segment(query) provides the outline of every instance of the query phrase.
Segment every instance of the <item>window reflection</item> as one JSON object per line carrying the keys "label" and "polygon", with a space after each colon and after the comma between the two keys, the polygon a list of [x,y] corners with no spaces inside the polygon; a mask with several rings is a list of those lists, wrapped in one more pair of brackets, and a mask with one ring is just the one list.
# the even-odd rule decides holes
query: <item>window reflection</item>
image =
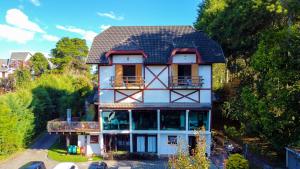
{"label": "window reflection", "polygon": [[140,111],[136,110],[138,111],[132,111],[132,116],[133,120],[132,129],[135,130],[156,130],[157,128],[157,112],[156,110],[150,111]]}
{"label": "window reflection", "polygon": [[179,110],[169,110],[167,111],[162,111],[161,114],[161,130],[185,130],[185,111]]}
{"label": "window reflection", "polygon": [[106,130],[129,130],[129,112],[126,110],[122,111],[116,111],[106,112],[102,112],[103,122],[103,129]]}
{"label": "window reflection", "polygon": [[189,126],[189,130],[196,130],[202,127],[205,127],[205,130],[209,129],[208,128],[208,121],[207,116],[208,112],[206,111],[190,111],[189,114],[189,123],[188,121]]}

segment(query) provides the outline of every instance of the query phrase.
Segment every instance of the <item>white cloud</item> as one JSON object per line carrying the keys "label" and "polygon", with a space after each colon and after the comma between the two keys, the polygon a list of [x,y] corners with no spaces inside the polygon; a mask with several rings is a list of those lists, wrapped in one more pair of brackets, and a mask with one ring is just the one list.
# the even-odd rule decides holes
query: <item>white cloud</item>
{"label": "white cloud", "polygon": [[48,41],[55,42],[57,42],[59,39],[59,37],[52,35],[47,34],[43,34],[42,37],[44,39]]}
{"label": "white cloud", "polygon": [[33,40],[35,33],[36,32],[29,31],[22,29],[14,27],[8,25],[0,24],[0,39],[5,39],[9,41],[13,41],[19,43],[26,43],[28,41]]}
{"label": "white cloud", "polygon": [[90,42],[92,42],[94,38],[97,34],[96,32],[88,30],[86,30],[74,27],[75,26],[66,26],[56,25],[56,28],[62,30],[70,32],[79,34],[80,35],[85,39]]}
{"label": "white cloud", "polygon": [[110,25],[100,25],[100,30],[103,31],[109,28],[110,27],[112,26]]}
{"label": "white cloud", "polygon": [[11,9],[7,11],[6,16],[6,22],[9,24],[16,26],[16,27],[32,31],[34,32],[45,33],[45,31],[40,28],[37,24],[29,20],[27,15],[26,15],[21,11],[18,9]]}
{"label": "white cloud", "polygon": [[30,0],[31,3],[36,6],[40,6],[40,1],[38,0]]}
{"label": "white cloud", "polygon": [[116,13],[115,15],[113,11],[109,11],[111,12],[102,13],[98,12],[97,14],[102,17],[106,17],[114,20],[122,20],[125,18],[122,16],[117,16]]}

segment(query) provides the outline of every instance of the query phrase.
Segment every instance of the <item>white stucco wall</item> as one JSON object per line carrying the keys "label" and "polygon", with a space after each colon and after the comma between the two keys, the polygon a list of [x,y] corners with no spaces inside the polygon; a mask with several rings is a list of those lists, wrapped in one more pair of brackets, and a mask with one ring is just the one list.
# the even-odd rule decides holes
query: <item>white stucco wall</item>
{"label": "white stucco wall", "polygon": [[202,76],[204,84],[203,84],[202,88],[211,88],[211,65],[199,65],[199,75]]}
{"label": "white stucco wall", "polygon": [[[168,144],[168,136],[173,136],[177,135],[177,140],[179,144],[179,141],[181,141],[183,145],[182,144],[183,149],[187,147],[188,141],[188,136],[190,135],[182,134],[161,134],[160,137],[160,144],[159,151],[161,155],[165,155],[176,154],[178,149],[178,144],[177,145]],[[211,150],[210,152],[211,142],[211,133],[203,134],[204,137],[205,135],[206,145],[206,152],[210,157]]]}
{"label": "white stucco wall", "polygon": [[[86,154],[87,155],[91,155],[95,154],[99,155],[101,151],[100,149],[100,145],[99,143],[97,144],[91,144],[90,141],[90,135],[88,135],[87,138]],[[100,142],[100,137],[99,140]]]}
{"label": "white stucco wall", "polygon": [[169,91],[167,90],[145,90],[144,93],[144,102],[147,103],[168,103],[169,101]]}
{"label": "white stucco wall", "polygon": [[211,103],[211,90],[200,90],[200,103]]}
{"label": "white stucco wall", "polygon": [[173,144],[168,144],[168,136],[177,136],[177,143],[179,143],[181,140],[183,145],[184,144],[186,145],[188,143],[186,139],[186,135],[184,134],[161,134],[160,137],[160,145],[159,150],[160,148],[160,154],[163,155],[176,154],[178,149],[178,144],[177,145]]}
{"label": "white stucco wall", "polygon": [[[164,70],[158,77],[167,87],[168,85],[168,66],[167,69],[165,65],[161,65],[163,66],[147,66],[147,68],[145,68],[145,87],[146,85],[149,89],[153,88],[157,89],[158,88],[165,88],[165,86],[157,79],[155,79],[152,83],[150,82],[154,79],[154,75],[149,71],[152,71],[156,76],[163,70]],[[151,83],[150,85],[148,84]]]}
{"label": "white stucco wall", "polygon": [[101,90],[100,93],[100,102],[103,103],[113,103],[114,101],[114,91],[112,90]]}
{"label": "white stucco wall", "polygon": [[85,146],[85,135],[78,135],[77,147],[78,146],[80,147]]}
{"label": "white stucco wall", "polygon": [[137,63],[143,63],[143,56],[141,55],[113,55],[112,58],[112,62],[115,63],[128,63],[132,64]]}
{"label": "white stucco wall", "polygon": [[99,73],[100,71],[100,88],[112,88],[110,84],[111,75],[112,76],[116,75],[115,74],[115,66],[113,65],[111,66],[100,66]]}
{"label": "white stucco wall", "polygon": [[194,54],[177,54],[173,56],[173,63],[179,63],[177,64],[184,63],[196,63],[196,55]]}

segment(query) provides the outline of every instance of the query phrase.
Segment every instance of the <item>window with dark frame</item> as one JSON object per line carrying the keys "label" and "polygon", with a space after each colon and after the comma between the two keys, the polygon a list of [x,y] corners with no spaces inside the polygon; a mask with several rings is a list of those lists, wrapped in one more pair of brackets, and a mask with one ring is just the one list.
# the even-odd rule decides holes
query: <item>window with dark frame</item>
{"label": "window with dark frame", "polygon": [[90,138],[90,143],[93,144],[98,144],[99,142],[99,136],[95,135],[91,135]]}
{"label": "window with dark frame", "polygon": [[177,144],[177,136],[168,136],[168,144]]}
{"label": "window with dark frame", "polygon": [[191,65],[178,65],[178,76],[181,77],[191,77]]}
{"label": "window with dark frame", "polygon": [[134,65],[123,65],[123,77],[126,76],[131,76],[129,77],[136,76],[136,66]]}

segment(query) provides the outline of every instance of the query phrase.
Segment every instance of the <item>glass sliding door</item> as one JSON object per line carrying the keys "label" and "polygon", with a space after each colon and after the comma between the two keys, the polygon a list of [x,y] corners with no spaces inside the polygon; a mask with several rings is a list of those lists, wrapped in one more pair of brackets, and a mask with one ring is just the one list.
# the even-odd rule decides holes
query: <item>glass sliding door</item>
{"label": "glass sliding door", "polygon": [[164,110],[166,111],[161,111],[161,118],[160,116],[161,122],[160,121],[161,126],[161,130],[185,130],[185,110]]}
{"label": "glass sliding door", "polygon": [[137,152],[145,152],[145,136],[137,136]]}
{"label": "glass sliding door", "polygon": [[156,143],[157,145],[156,140],[156,136],[148,136],[148,145],[147,149],[148,147],[148,152],[153,153],[157,152],[156,151]]}

